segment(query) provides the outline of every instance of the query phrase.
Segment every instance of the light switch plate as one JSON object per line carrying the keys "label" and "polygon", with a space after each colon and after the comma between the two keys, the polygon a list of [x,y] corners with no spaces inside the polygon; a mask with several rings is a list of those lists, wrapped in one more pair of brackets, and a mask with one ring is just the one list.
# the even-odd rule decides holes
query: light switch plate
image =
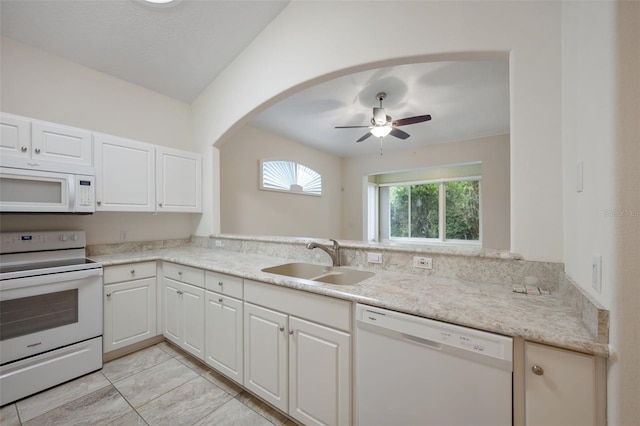
{"label": "light switch plate", "polygon": [[576,168],[576,192],[583,192],[583,178],[584,180],[583,171],[583,161],[578,161]]}
{"label": "light switch plate", "polygon": [[602,282],[602,256],[597,254],[592,256],[592,287],[599,293],[601,292]]}

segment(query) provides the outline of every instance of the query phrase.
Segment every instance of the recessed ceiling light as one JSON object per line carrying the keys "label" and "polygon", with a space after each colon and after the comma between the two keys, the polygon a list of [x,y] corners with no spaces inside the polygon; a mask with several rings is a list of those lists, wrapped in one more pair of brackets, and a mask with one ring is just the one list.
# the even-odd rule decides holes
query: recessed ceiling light
{"label": "recessed ceiling light", "polygon": [[132,0],[136,3],[148,8],[171,8],[179,4],[184,0]]}

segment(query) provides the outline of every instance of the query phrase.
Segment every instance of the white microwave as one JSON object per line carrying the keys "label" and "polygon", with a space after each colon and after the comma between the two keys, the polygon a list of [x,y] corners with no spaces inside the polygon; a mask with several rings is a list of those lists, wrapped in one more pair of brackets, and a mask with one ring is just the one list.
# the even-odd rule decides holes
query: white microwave
{"label": "white microwave", "polygon": [[0,167],[0,213],[57,213],[90,214],[95,212],[95,177],[90,175],[72,174]]}

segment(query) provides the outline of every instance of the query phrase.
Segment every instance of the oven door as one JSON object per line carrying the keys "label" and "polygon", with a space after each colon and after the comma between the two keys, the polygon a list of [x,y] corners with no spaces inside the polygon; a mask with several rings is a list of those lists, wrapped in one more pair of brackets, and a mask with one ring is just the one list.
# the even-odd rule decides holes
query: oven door
{"label": "oven door", "polygon": [[42,275],[31,277],[12,279],[0,281],[0,365],[102,335],[102,268],[88,270]]}

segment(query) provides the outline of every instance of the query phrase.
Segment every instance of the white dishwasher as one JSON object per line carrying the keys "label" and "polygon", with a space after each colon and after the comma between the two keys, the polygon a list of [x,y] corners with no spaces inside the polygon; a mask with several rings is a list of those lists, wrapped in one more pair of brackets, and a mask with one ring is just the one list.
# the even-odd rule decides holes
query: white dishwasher
{"label": "white dishwasher", "polygon": [[356,405],[356,423],[362,426],[418,426],[491,425],[489,426],[512,425],[512,338],[360,304],[356,305],[356,353],[355,357]]}

